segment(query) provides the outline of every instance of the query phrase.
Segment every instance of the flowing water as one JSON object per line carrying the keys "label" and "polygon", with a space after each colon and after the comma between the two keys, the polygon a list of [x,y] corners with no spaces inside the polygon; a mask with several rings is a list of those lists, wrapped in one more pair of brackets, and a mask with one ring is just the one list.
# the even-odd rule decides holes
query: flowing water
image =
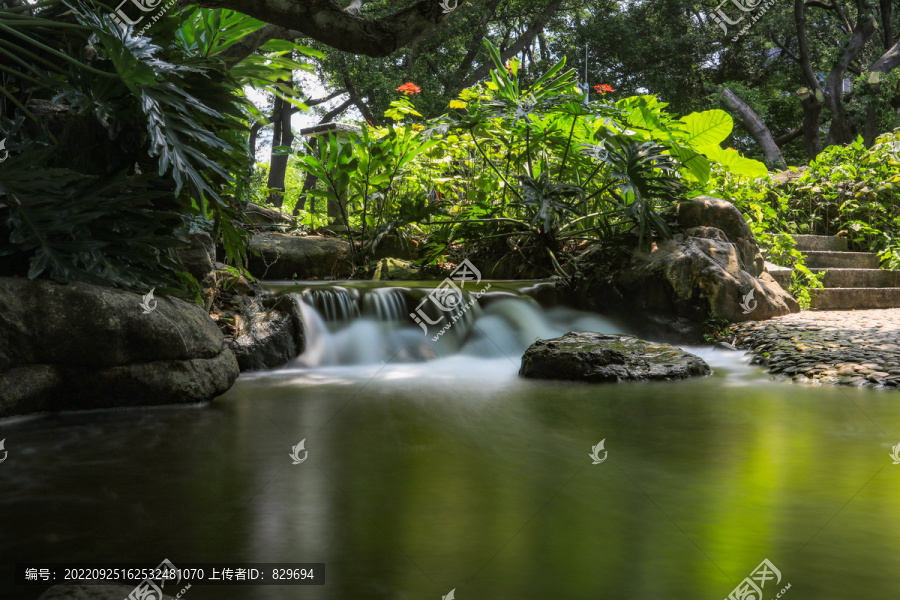
{"label": "flowing water", "polygon": [[[711,377],[682,382],[597,385],[525,380],[516,376],[522,351],[535,339],[574,330],[620,331],[603,317],[555,306],[545,286],[496,286],[443,315],[458,317],[451,328],[432,341],[449,318],[425,331],[410,315],[432,290],[421,284],[277,285],[277,289],[300,296],[309,340],[306,352],[285,368],[242,376],[232,391],[208,405],[56,414],[0,422],[9,456],[0,466],[0,562],[194,562],[325,562],[324,586],[192,586],[184,599],[439,599],[453,590],[457,599],[723,599],[766,558],[780,571],[781,581],[767,581],[761,598],[769,600],[790,584],[782,599],[892,599],[900,593],[900,468],[887,456],[900,438],[900,396],[896,392],[800,386],[773,380],[736,353],[694,347],[713,368]],[[42,589],[9,585],[8,569],[0,580],[0,598],[36,599]],[[590,449],[604,439],[606,460],[593,465]],[[303,439],[308,456],[294,465],[289,453]]]}

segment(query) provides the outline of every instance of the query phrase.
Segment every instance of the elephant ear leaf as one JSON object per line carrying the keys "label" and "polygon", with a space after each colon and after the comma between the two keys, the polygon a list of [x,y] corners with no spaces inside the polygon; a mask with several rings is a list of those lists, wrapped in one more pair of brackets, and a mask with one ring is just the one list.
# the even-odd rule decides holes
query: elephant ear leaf
{"label": "elephant ear leaf", "polygon": [[730,114],[722,110],[716,109],[692,113],[679,120],[685,127],[684,143],[696,149],[720,144],[730,135],[733,129],[733,120]]}
{"label": "elephant ear leaf", "polygon": [[707,147],[701,148],[700,152],[710,159],[720,164],[735,174],[751,178],[764,177],[768,175],[768,169],[762,162],[742,157],[735,149],[723,149],[717,145],[713,145]]}

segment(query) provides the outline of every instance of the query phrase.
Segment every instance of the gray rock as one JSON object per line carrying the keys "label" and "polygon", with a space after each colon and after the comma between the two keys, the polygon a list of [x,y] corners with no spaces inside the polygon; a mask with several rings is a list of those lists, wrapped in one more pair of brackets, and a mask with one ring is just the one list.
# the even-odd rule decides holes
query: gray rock
{"label": "gray rock", "polygon": [[[592,296],[591,307],[602,313],[615,315],[631,324],[639,334],[659,339],[695,342],[701,340],[703,323],[712,314],[731,322],[766,319],[799,311],[799,304],[766,273],[762,256],[750,229],[737,209],[725,201],[706,197],[679,204],[678,219],[685,231],[669,240],[659,240],[648,252],[634,251],[632,264],[588,292]],[[751,291],[752,297],[744,303]],[[748,313],[744,307],[753,307]]]}
{"label": "gray rock", "polygon": [[597,383],[651,380],[672,380],[707,375],[711,372],[709,366],[699,357],[669,345],[650,342],[627,335],[614,335],[589,332],[571,332],[559,338],[537,341],[528,348],[523,357],[519,374],[530,378],[572,380]]}
{"label": "gray rock", "polygon": [[178,250],[179,259],[188,272],[199,282],[204,303],[204,307],[208,312],[215,299],[217,284],[215,260],[216,253],[215,246],[211,237],[208,233],[201,231],[190,233],[191,247]]}
{"label": "gray rock", "polygon": [[273,232],[257,233],[251,238],[248,270],[255,278],[264,279],[300,280],[345,277],[351,273],[350,246],[347,241],[336,238],[313,236],[297,236]]}
{"label": "gray rock", "polygon": [[237,335],[230,345],[236,357],[241,371],[261,370],[280,366],[292,360],[302,352],[304,344],[304,336],[301,316],[297,302],[290,294],[280,296],[270,296],[251,301],[247,305],[238,315]]}
{"label": "gray rock", "polygon": [[244,207],[242,212],[247,216],[250,221],[260,229],[275,228],[288,228],[293,226],[294,222],[292,218],[275,209],[252,203]]}
{"label": "gray rock", "polygon": [[207,401],[225,392],[234,382],[239,372],[234,354],[224,343],[223,335],[202,307],[169,297],[156,297],[156,309],[144,315],[141,294],[78,282],[63,284],[42,280],[0,278],[0,355],[5,356],[5,369],[0,374],[0,417],[46,410],[67,410]]}

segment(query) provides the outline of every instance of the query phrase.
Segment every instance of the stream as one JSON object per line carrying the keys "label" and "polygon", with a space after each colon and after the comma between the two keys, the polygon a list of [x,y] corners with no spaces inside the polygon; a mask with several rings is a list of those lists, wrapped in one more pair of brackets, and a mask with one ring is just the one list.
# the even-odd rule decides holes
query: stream
{"label": "stream", "polygon": [[[780,570],[781,581],[766,583],[761,600],[772,600],[786,584],[786,600],[888,598],[900,596],[900,468],[888,457],[900,426],[900,402],[896,393],[841,387],[810,387],[776,381],[737,352],[686,347],[711,364],[713,375],[689,381],[593,385],[520,379],[517,374],[521,355],[531,342],[576,330],[625,333],[604,317],[559,306],[547,284],[495,282],[433,342],[443,323],[423,327],[410,316],[436,284],[400,282],[272,283],[270,289],[299,295],[307,333],[307,350],[293,362],[276,370],[243,374],[231,391],[208,405],[75,412],[6,419],[0,425],[9,456],[0,466],[0,565],[21,562],[161,562],[325,563],[324,586],[192,586],[184,599],[437,600],[454,589],[456,600],[545,599],[722,600],[766,558]],[[12,586],[4,575],[0,598],[36,600],[43,588]],[[592,465],[590,450],[603,439],[608,456]],[[308,456],[292,465],[291,449],[302,440]]]}

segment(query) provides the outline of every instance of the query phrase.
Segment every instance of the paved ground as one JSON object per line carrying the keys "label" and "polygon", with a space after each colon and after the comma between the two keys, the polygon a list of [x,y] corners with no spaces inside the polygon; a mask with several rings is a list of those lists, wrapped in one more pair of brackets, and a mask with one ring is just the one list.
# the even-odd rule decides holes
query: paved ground
{"label": "paved ground", "polygon": [[753,363],[768,366],[771,373],[780,373],[799,382],[815,384],[838,384],[897,390],[900,385],[900,309],[884,309],[845,311],[805,311],[764,321],[740,323],[730,327],[737,334],[733,345],[753,353]]}

